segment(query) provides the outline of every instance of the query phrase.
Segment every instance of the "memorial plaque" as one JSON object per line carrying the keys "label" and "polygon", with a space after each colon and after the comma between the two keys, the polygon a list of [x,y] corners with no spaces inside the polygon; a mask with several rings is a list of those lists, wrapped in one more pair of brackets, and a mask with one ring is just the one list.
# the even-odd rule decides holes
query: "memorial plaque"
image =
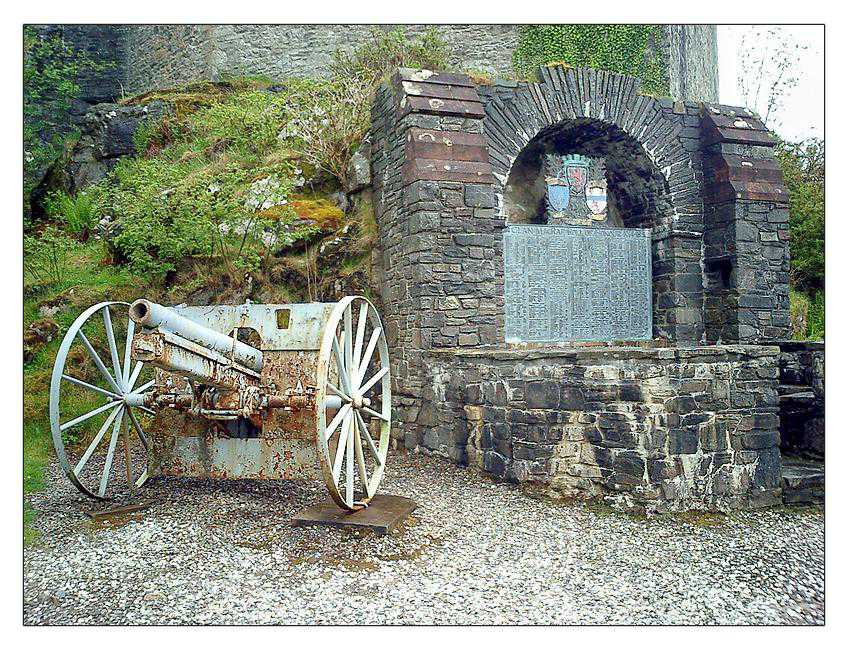
{"label": "memorial plaque", "polygon": [[505,335],[508,343],[637,340],[650,339],[652,334],[651,233],[649,229],[621,228],[597,228],[549,225],[510,225],[504,232],[505,300]]}

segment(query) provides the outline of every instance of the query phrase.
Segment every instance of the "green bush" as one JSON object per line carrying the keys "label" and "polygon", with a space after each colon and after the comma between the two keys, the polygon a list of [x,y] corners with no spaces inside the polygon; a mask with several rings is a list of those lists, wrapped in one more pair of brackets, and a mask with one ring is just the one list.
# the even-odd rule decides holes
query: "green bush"
{"label": "green bush", "polygon": [[289,205],[292,195],[306,185],[344,181],[348,161],[369,128],[371,96],[380,80],[398,65],[446,68],[445,48],[433,31],[409,42],[401,32],[375,30],[370,39],[350,52],[338,52],[334,58],[330,80],[288,80],[272,91],[258,83],[236,80],[215,84],[194,84],[185,88],[143,96],[172,103],[176,110],[155,124],[146,125],[136,134],[135,143],[142,157],[121,160],[109,177],[94,190],[96,215],[114,215],[118,221],[113,243],[137,273],[157,273],[174,270],[180,261],[191,256],[219,256],[230,269],[255,269],[275,251],[313,237],[319,228],[296,218]]}
{"label": "green bush", "polygon": [[[102,188],[101,202],[121,218],[113,242],[137,273],[153,273],[174,270],[179,260],[196,255],[218,256],[234,268],[253,268],[257,260],[276,243],[274,230],[294,221],[294,214],[285,207],[293,187],[291,163],[246,168],[240,161],[211,161],[202,155],[187,160],[147,159],[125,159],[116,167],[112,185]],[[279,209],[271,215],[267,213],[272,206]]]}
{"label": "green bush", "polygon": [[824,140],[814,138],[797,143],[779,142],[776,151],[790,198],[790,244],[792,283],[809,293],[824,287],[825,275],[825,205],[824,200],[825,154]]}
{"label": "green bush", "polygon": [[386,32],[378,28],[373,28],[369,39],[358,45],[351,51],[337,50],[331,63],[330,76],[343,82],[354,81],[368,88],[374,88],[380,81],[399,67],[406,67],[436,70],[448,70],[448,48],[435,29],[430,29],[418,39],[409,40],[401,29]]}
{"label": "green bush", "polygon": [[449,68],[446,46],[434,30],[430,30],[418,39],[408,40],[400,29],[387,32],[375,28],[369,38],[351,51],[339,50],[335,53],[330,69],[330,82],[303,85],[298,101],[293,101],[287,114],[291,130],[297,137],[306,160],[318,169],[328,173],[344,183],[347,163],[369,129],[373,94],[378,84],[398,67],[407,67],[442,70]]}
{"label": "green bush", "polygon": [[553,63],[562,63],[575,67],[590,67],[640,78],[643,92],[658,96],[669,95],[668,54],[664,48],[663,25],[616,24],[564,24],[560,25],[525,25],[519,29],[519,43],[513,55],[514,68],[519,76],[526,79],[535,79],[537,68]]}
{"label": "green bush", "polygon": [[810,298],[804,293],[792,288],[790,290],[790,318],[791,338],[795,340],[806,340],[808,337],[808,314],[810,310]]}
{"label": "green bush", "polygon": [[77,236],[86,236],[92,232],[97,223],[98,216],[94,200],[91,195],[83,191],[75,196],[71,196],[60,190],[48,196],[45,202],[46,211],[51,218],[64,225],[67,231]]}
{"label": "green bush", "polygon": [[25,234],[23,242],[24,262],[24,275],[25,285],[50,286],[57,284],[62,280],[66,265],[69,252],[74,248],[74,242],[60,230],[52,226],[48,226],[39,234]]}

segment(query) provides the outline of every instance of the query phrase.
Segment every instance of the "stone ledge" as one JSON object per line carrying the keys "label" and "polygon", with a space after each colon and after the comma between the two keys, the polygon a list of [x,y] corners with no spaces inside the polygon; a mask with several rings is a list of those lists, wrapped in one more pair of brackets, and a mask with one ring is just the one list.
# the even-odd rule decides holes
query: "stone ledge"
{"label": "stone ledge", "polygon": [[665,361],[682,360],[707,356],[741,358],[776,357],[780,354],[780,349],[774,345],[718,345],[685,347],[664,345],[652,346],[648,345],[583,345],[527,347],[483,346],[472,348],[445,348],[429,350],[429,354],[434,356],[464,358],[487,358],[495,360],[526,360],[556,358],[563,358],[567,360],[582,359],[628,358],[633,359],[655,359]]}

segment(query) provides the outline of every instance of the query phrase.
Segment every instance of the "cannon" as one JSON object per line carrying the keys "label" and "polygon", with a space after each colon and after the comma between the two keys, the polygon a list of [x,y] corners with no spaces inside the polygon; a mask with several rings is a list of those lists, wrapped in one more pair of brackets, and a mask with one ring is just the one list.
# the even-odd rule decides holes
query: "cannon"
{"label": "cannon", "polygon": [[73,322],[61,343],[51,377],[49,411],[52,439],[62,469],[78,490],[95,499],[110,500],[138,490],[152,475],[226,478],[275,479],[309,478],[321,473],[333,502],[351,512],[368,506],[383,477],[390,439],[391,415],[391,379],[386,335],[375,307],[365,297],[349,296],[336,303],[214,305],[166,307],[145,299],[132,302],[103,302],[90,307]]}

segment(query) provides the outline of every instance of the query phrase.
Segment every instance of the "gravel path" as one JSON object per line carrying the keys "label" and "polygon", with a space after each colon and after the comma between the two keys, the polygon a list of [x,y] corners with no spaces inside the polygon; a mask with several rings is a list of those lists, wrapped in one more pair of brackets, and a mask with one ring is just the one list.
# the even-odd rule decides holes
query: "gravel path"
{"label": "gravel path", "polygon": [[514,485],[498,484],[439,458],[393,453],[381,491],[410,496],[422,504],[404,529],[387,538],[323,528],[291,528],[287,522],[296,511],[325,497],[319,482],[218,482],[198,480],[154,480],[144,494],[157,504],[144,512],[110,524],[93,524],[82,512],[92,507],[52,468],[48,489],[31,497],[40,538],[25,549],[24,620],[28,624],[257,623],[390,623],[443,624],[565,623],[768,624],[824,623],[824,517],[821,509],[780,509],[706,518],[659,517],[640,519],[579,504],[564,505],[536,500]]}

